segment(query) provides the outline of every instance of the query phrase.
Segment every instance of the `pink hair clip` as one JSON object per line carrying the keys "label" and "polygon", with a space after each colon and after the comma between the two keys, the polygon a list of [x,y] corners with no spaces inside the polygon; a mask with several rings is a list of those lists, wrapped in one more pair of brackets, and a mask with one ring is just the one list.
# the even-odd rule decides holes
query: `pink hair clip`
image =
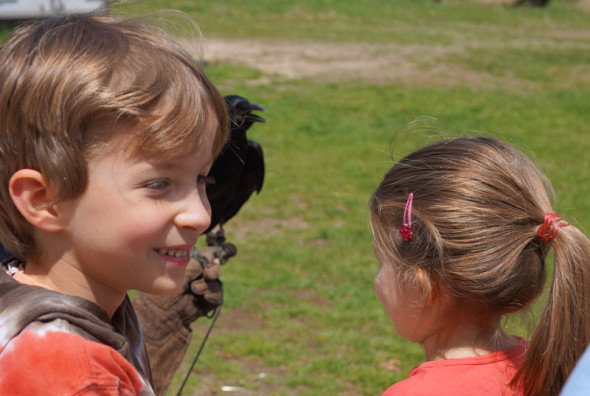
{"label": "pink hair clip", "polygon": [[537,235],[543,242],[548,243],[555,238],[560,228],[566,227],[570,225],[570,223],[564,220],[554,212],[552,213],[545,213],[544,219],[544,223],[538,228]]}
{"label": "pink hair clip", "polygon": [[411,215],[413,200],[413,193],[410,193],[407,200],[404,211],[402,227],[399,229],[399,233],[403,236],[404,241],[408,241],[413,238],[412,225]]}

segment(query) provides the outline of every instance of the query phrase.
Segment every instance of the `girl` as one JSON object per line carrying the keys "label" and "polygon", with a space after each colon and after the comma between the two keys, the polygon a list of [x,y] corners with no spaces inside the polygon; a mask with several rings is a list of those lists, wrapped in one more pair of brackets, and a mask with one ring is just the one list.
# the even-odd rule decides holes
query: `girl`
{"label": "girl", "polygon": [[[506,143],[490,138],[458,138],[433,144],[406,156],[389,171],[370,199],[375,252],[381,264],[374,283],[377,295],[402,336],[424,346],[427,362],[412,370],[409,378],[390,387],[383,395],[557,395],[590,339],[590,241],[576,228],[554,213],[550,203],[551,188],[547,179],[523,154]],[[555,268],[547,302],[538,326],[529,342],[505,333],[501,326],[501,316],[527,308],[542,293],[546,275],[545,259],[551,247],[554,253]]]}

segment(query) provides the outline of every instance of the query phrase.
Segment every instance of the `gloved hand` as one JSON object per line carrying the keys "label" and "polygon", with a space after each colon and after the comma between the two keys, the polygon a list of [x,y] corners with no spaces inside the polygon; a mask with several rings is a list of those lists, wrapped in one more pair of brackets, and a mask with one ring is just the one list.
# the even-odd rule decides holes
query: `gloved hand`
{"label": "gloved hand", "polygon": [[191,335],[190,324],[199,317],[206,315],[222,303],[222,284],[219,279],[220,273],[220,266],[237,253],[234,244],[224,244],[220,246],[209,246],[198,250],[193,248],[190,261],[186,271],[186,281],[181,292],[170,296],[159,296],[142,293],[133,300],[133,305],[140,323],[147,351],[152,368],[154,387],[157,394],[164,393],[173,374],[181,362],[190,341]]}
{"label": "gloved hand", "polygon": [[192,293],[192,300],[195,310],[187,309],[186,318],[189,323],[215,309],[222,302],[222,292],[221,281],[219,280],[220,272],[220,267],[229,256],[227,250],[217,246],[210,246],[197,250],[195,247],[191,253],[192,260],[187,269],[187,277],[188,281],[185,285],[182,298],[189,299]]}

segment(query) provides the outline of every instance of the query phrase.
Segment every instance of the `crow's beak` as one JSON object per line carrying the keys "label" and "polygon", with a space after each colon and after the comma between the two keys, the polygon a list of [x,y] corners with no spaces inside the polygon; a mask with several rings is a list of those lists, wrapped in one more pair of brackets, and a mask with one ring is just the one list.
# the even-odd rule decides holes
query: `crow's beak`
{"label": "crow's beak", "polygon": [[247,119],[253,122],[265,122],[268,121],[264,118],[254,114],[248,114],[247,117]]}
{"label": "crow's beak", "polygon": [[251,103],[247,112],[247,119],[254,122],[266,122],[267,120],[257,115],[252,113],[252,111],[259,111],[266,112],[266,109],[260,105],[255,103]]}
{"label": "crow's beak", "polygon": [[256,110],[266,112],[266,109],[260,105],[255,103],[251,103],[250,106],[249,110],[251,111]]}

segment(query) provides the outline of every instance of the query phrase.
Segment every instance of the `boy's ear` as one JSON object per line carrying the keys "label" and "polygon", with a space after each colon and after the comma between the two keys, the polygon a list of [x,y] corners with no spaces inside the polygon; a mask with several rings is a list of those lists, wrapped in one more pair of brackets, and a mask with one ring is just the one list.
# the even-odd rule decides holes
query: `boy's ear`
{"label": "boy's ear", "polygon": [[49,204],[52,200],[53,196],[43,175],[38,171],[31,169],[21,169],[13,174],[9,182],[9,192],[14,203],[17,208],[26,220],[36,227],[46,231],[59,231],[61,227],[55,207]]}

